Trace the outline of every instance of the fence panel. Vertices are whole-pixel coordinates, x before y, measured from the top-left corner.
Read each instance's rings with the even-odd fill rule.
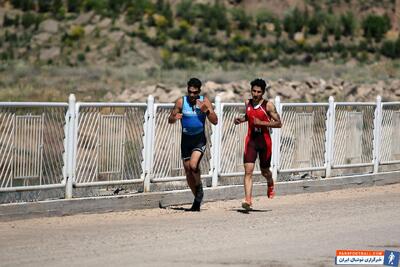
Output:
[[[245,139],[247,132],[247,123],[244,123],[237,125],[234,124],[234,119],[238,117],[243,117],[245,113],[245,105],[236,103],[223,103],[222,106],[223,116],[223,120],[221,140],[221,144],[220,171],[221,175],[234,175],[240,173],[244,173],[243,164],[244,147],[245,143]],[[257,163],[255,167],[255,171],[259,171],[259,164]]]
[[[143,172],[143,150],[144,146],[143,141],[146,104],[142,103],[133,104],[121,103],[110,103],[106,104],[98,103],[77,103],[78,117],[77,116],[76,142],[75,179],[76,185],[93,185],[97,183],[111,183],[121,181],[141,181]]]
[[[381,136],[380,159],[380,164],[400,163],[400,140],[399,136],[400,132],[400,102],[395,103],[382,103],[382,121]]]
[[[185,174],[181,157],[181,152],[180,148],[181,140],[181,125],[179,121],[173,124],[168,124],[168,118],[174,105],[172,104],[155,104],[155,126],[154,147],[152,173],[153,181],[160,181],[179,180],[184,179]],[[205,175],[209,176],[211,169],[210,165],[211,159],[211,151],[210,149],[212,140],[211,137],[211,125],[207,119],[205,128],[207,141],[206,150],[200,164],[201,175],[204,177]]]
[[[0,103],[0,190],[5,189],[9,190],[13,188],[21,189],[36,186],[60,185],[64,182],[64,160],[65,118],[68,107],[68,103]]]
[[[282,108],[282,113],[281,115],[283,124],[281,129],[280,144],[280,172],[291,171],[324,169],[325,161],[325,153],[326,119],[328,108],[328,104],[302,104],[281,104]]]
[[[334,143],[333,163],[332,167],[337,168],[341,168],[357,166],[366,166],[373,165],[373,151],[374,117],[376,105],[375,103],[335,103],[335,110]]]

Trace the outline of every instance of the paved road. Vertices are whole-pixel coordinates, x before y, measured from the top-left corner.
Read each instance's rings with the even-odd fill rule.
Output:
[[[0,223],[0,266],[7,266],[253,266],[334,266],[335,249],[400,250],[400,184],[382,186],[277,197],[272,200],[262,197],[255,200],[255,211],[245,214],[238,208],[240,201],[233,201],[206,203],[202,212],[198,213],[184,212],[181,207],[114,213],[81,215],[23,220]]]

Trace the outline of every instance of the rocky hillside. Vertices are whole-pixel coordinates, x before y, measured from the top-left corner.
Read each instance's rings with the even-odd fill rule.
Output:
[[[242,63],[255,62],[288,65],[302,64],[332,58],[339,62],[345,62],[351,58],[367,63],[386,58],[400,58],[400,42],[398,38],[395,1],[389,0],[377,1],[335,0],[316,1],[306,0],[223,1],[155,0],[121,0],[115,1],[103,0],[7,0],[1,2],[0,16],[0,58],[2,62],[19,59],[33,63],[76,66],[106,64],[117,66],[129,64],[150,67],[177,68],[182,69],[200,67],[206,63],[219,64],[229,67],[231,63]]]
[[[2,0],[0,6],[0,100],[64,100],[67,93],[77,93],[81,100],[92,101],[143,101],[149,93],[154,94],[160,101],[169,102],[184,90],[183,81],[189,76],[200,76],[206,83],[204,90],[211,98],[220,93],[225,101],[241,101],[248,92],[248,80],[255,76],[271,78],[274,92],[286,99],[306,101],[326,100],[330,94],[340,99],[371,100],[379,93],[386,99],[395,100],[399,95],[397,78],[399,73],[400,43],[397,20],[400,10],[400,0],[319,0],[195,0]],[[321,63],[348,66],[345,71],[326,77],[323,68],[314,73],[308,73],[301,78],[293,77],[292,68],[280,76],[274,74],[278,68],[314,66]],[[355,70],[364,66],[371,66],[371,72],[363,72],[364,77],[357,77]],[[184,71],[186,75],[174,76],[174,70]],[[222,74],[215,80],[214,70]],[[381,73],[380,66],[390,66],[386,69]],[[233,72],[245,75],[228,75]],[[167,73],[162,79],[159,73]]]

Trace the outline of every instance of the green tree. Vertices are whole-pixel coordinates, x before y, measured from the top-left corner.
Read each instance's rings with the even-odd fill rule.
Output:
[[[67,8],[68,12],[75,13],[79,12],[81,10],[82,6],[82,0],[67,0]]]
[[[367,38],[374,38],[378,43],[382,39],[384,35],[391,27],[390,19],[387,15],[381,16],[370,14],[364,19],[362,23],[362,27],[364,31],[364,36]]]
[[[252,17],[248,16],[243,9],[233,9],[231,10],[232,16],[234,21],[236,21],[240,30],[244,30],[249,29],[252,23]]]
[[[296,7],[296,8],[288,12],[285,16],[283,21],[284,29],[289,35],[290,38],[293,38],[294,34],[295,33],[301,31],[306,22],[305,18],[300,10]]]
[[[41,13],[45,13],[50,12],[52,5],[52,0],[38,0],[38,11]]]
[[[387,57],[392,58],[400,58],[400,37],[395,41],[386,40],[384,43],[383,41],[383,43],[380,50],[381,54]]]
[[[34,12],[24,12],[21,19],[21,23],[24,28],[29,28],[31,26],[36,24],[38,18],[37,17]]]
[[[342,14],[340,18],[341,23],[342,27],[342,32],[344,36],[353,36],[356,28],[357,23],[353,13],[350,11],[349,11],[345,13],[347,14]]]

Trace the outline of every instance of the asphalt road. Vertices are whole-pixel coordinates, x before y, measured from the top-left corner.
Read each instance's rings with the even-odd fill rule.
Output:
[[[400,184],[341,190],[319,193],[279,196],[272,200],[263,197],[255,199],[255,210],[247,214],[240,209],[240,201],[230,201],[206,203],[200,213],[184,212],[188,206],[114,213],[81,215],[0,222],[0,266],[334,266],[335,250],[342,249],[371,250],[391,250],[400,251]]]

